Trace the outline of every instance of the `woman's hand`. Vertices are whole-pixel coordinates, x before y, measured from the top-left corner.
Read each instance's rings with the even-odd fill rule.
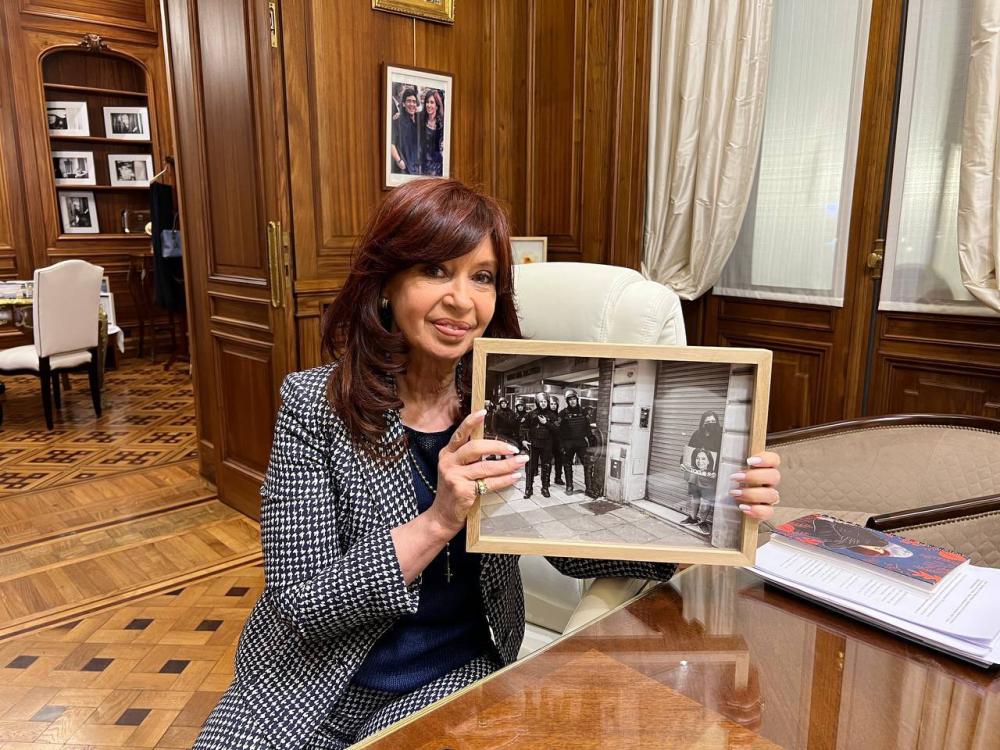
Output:
[[[427,512],[432,515],[442,528],[453,535],[461,529],[476,498],[476,480],[484,480],[488,491],[497,491],[513,485],[522,475],[520,471],[529,458],[524,455],[517,455],[518,448],[502,441],[482,439],[470,440],[471,436],[476,427],[484,421],[486,411],[482,410],[469,415],[457,428],[450,441],[439,454],[437,491],[434,502]],[[484,456],[499,455],[508,457],[500,460],[483,460]]]
[[[737,483],[737,487],[729,492],[739,504],[740,510],[750,517],[762,521],[768,521],[773,515],[773,506],[779,502],[780,498],[777,487],[781,479],[779,469],[780,457],[777,453],[765,451],[749,458],[746,462],[750,468],[730,475],[730,479]]]

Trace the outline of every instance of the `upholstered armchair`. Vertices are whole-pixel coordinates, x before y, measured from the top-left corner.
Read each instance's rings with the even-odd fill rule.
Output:
[[[910,414],[851,420],[774,434],[768,438],[768,447],[782,455],[782,502],[775,510],[774,524],[813,512],[820,512],[968,554],[975,564],[1000,566],[1000,420],[955,415]]]
[[[45,419],[48,430],[53,428],[52,394],[54,389],[59,407],[59,373],[86,370],[89,374],[92,400],[96,414],[101,416],[101,401],[98,362],[100,291],[103,268],[78,259],[71,259],[34,271],[33,331],[34,343],[0,351],[0,373],[9,375],[30,374],[39,377]]]
[[[522,332],[526,338],[567,341],[678,345],[686,345],[686,338],[679,298],[668,287],[645,279],[639,272],[626,268],[583,263],[542,263],[518,265],[515,270],[515,292]],[[569,624],[579,626],[632,596],[646,582],[629,579],[603,579],[590,583],[562,576],[540,557],[523,556],[520,561],[525,590],[527,629],[522,653],[530,652],[563,632]]]

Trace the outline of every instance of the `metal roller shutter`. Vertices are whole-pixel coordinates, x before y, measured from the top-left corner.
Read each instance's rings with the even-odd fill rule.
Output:
[[[647,485],[647,500],[679,509],[686,507],[687,485],[680,467],[680,460],[690,438],[699,425],[701,416],[706,410],[715,410],[722,420],[725,411],[729,381],[729,367],[713,363],[694,363],[664,362],[658,366]]]

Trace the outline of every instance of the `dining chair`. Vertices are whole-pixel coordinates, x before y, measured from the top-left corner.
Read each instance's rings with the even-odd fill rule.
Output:
[[[0,351],[0,373],[11,375],[29,374],[39,376],[46,427],[53,429],[52,385],[58,388],[58,375],[63,372],[88,371],[93,405],[97,416],[101,417],[101,398],[98,362],[100,291],[103,268],[79,259],[71,259],[34,271],[33,343]]]

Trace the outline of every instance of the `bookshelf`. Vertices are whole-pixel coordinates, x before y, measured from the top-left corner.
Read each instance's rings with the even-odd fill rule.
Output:
[[[148,186],[142,183],[156,174],[160,168],[155,158],[153,135],[155,131],[149,100],[146,69],[136,61],[117,52],[62,48],[51,51],[42,61],[42,81],[45,99],[49,152],[49,164],[53,177],[53,198],[60,240],[93,239],[108,240],[136,238],[136,234],[124,232],[122,212],[149,211]],[[109,156],[115,156],[114,167],[109,161]]]

